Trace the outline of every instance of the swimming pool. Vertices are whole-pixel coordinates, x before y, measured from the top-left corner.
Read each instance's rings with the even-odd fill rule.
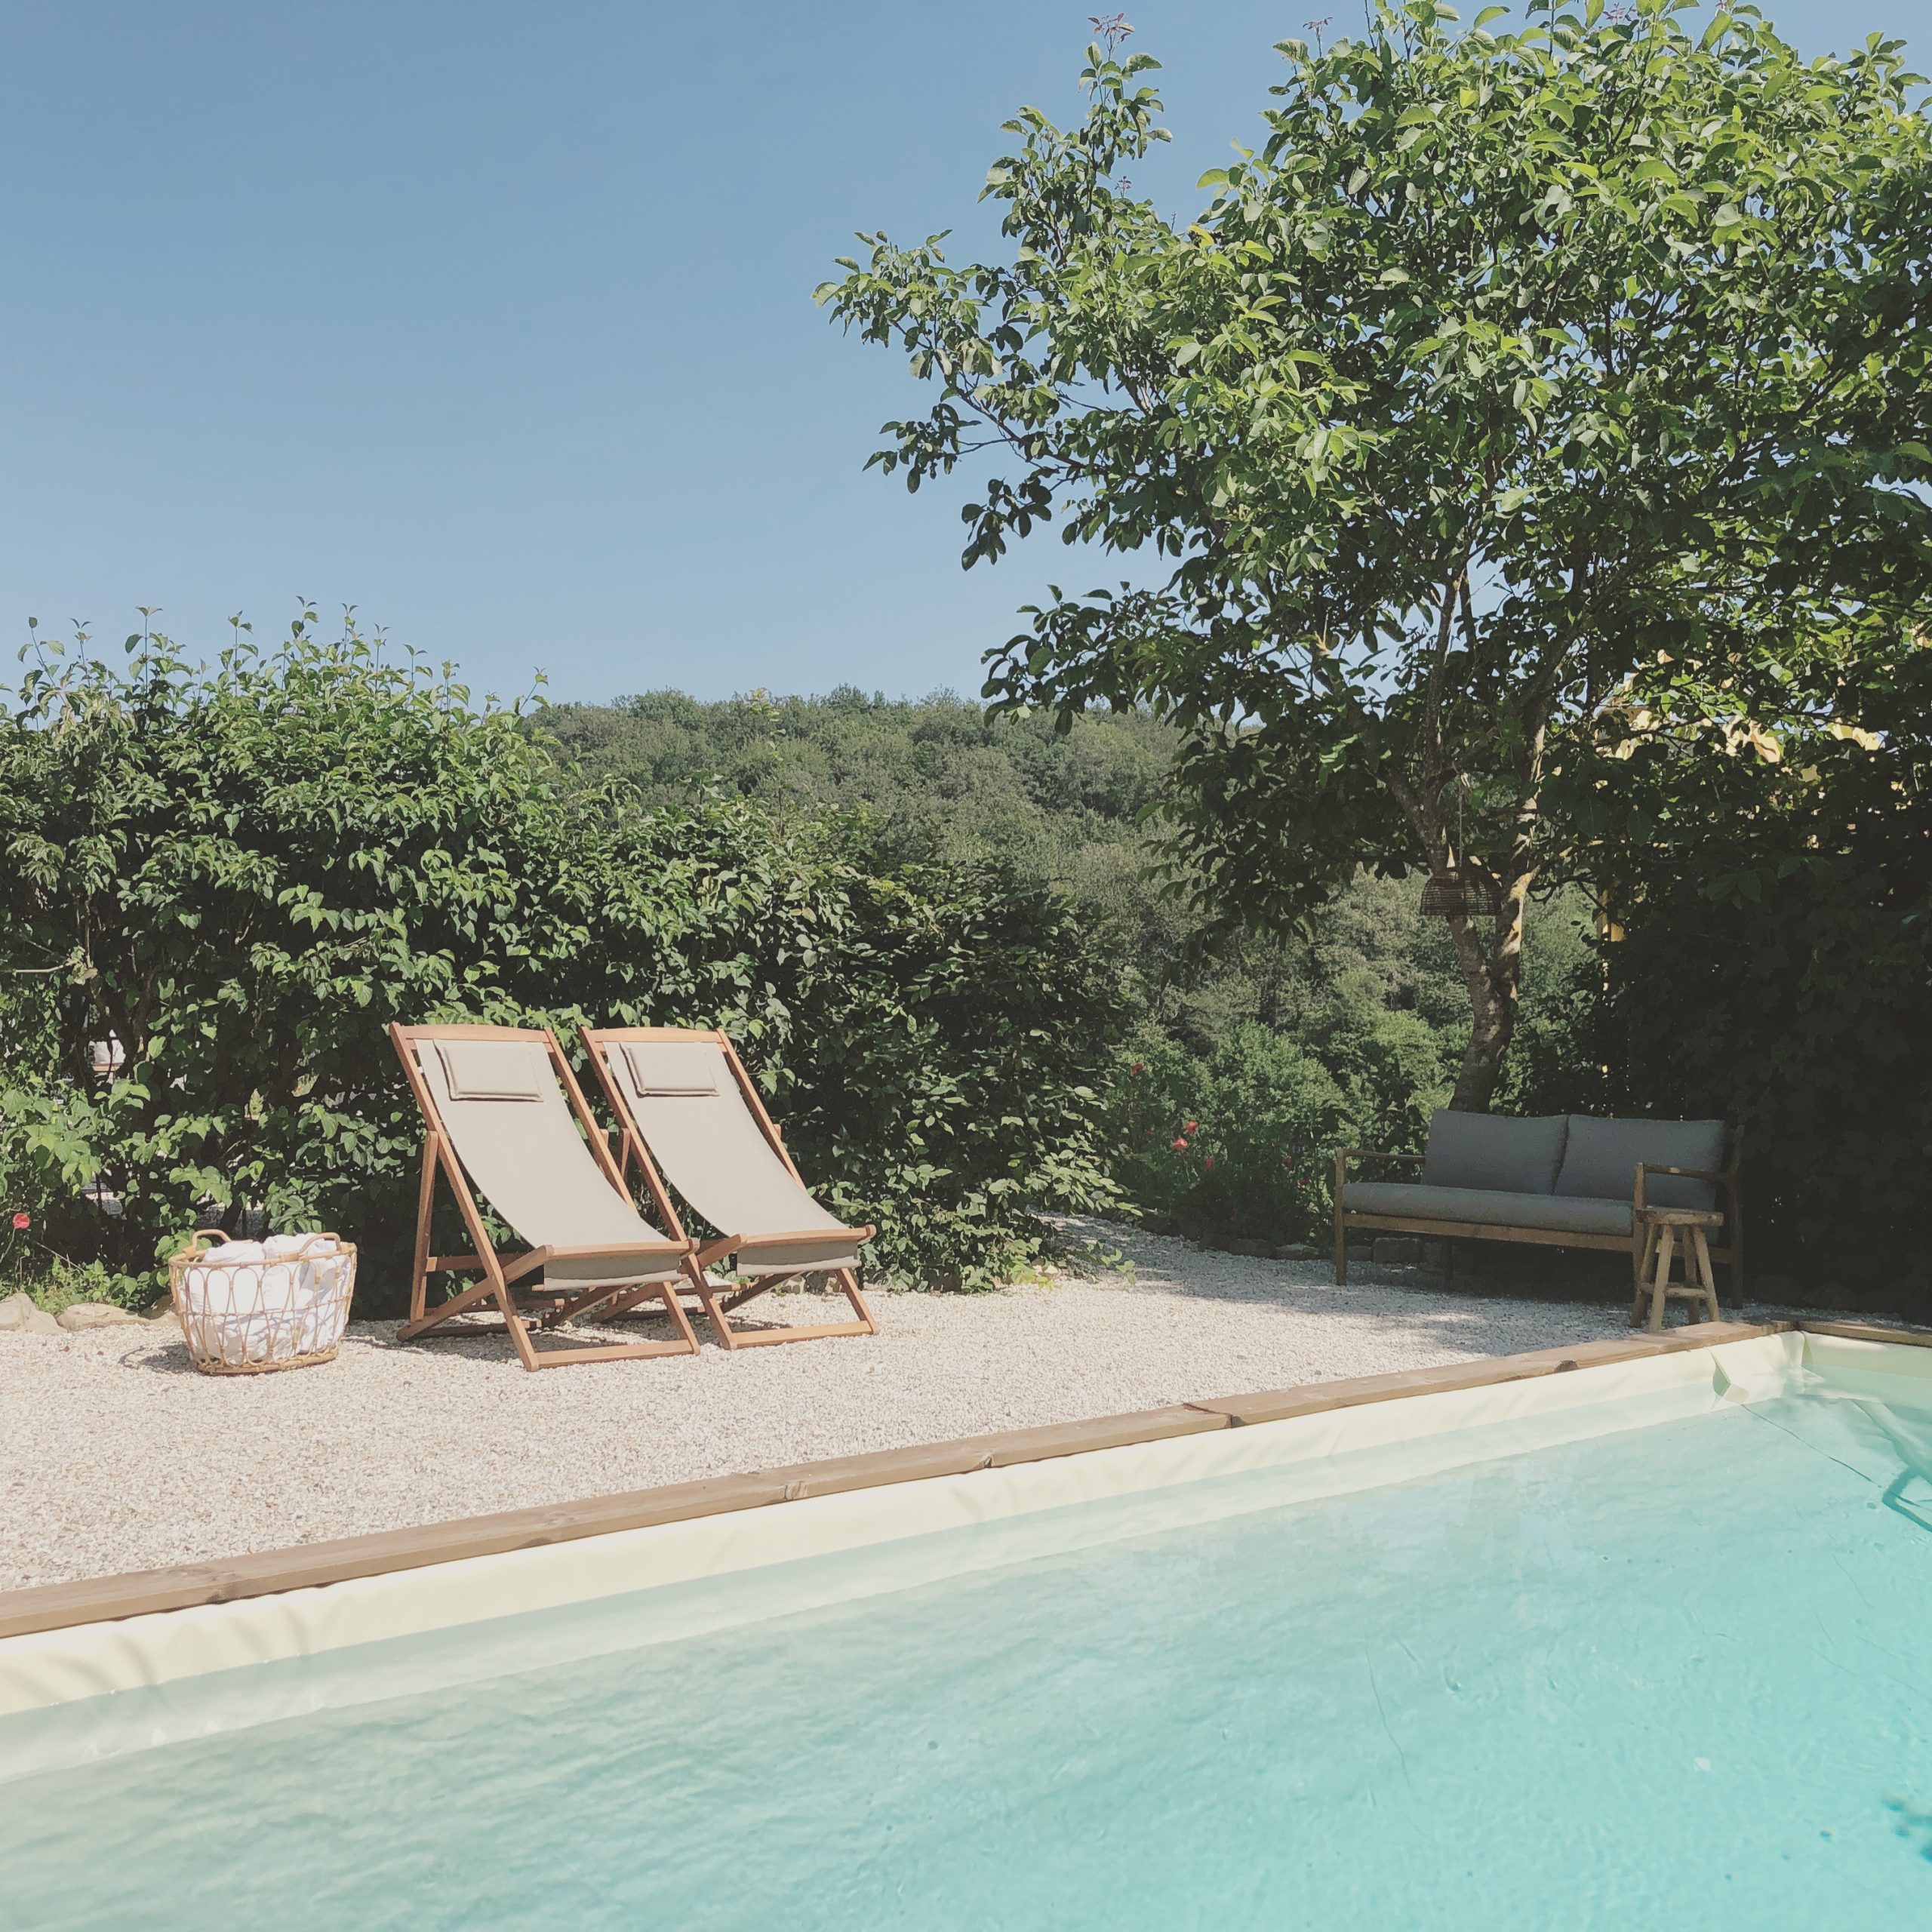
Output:
[[[1163,1446],[1183,1477],[1049,1503],[920,1533],[919,1484],[894,1496],[900,1533],[778,1563],[747,1561],[646,1589],[66,1702],[1,1720],[0,1927],[1921,1927],[1932,1920],[1932,1353],[1788,1336],[1451,1404],[1435,1398],[1280,1425],[1212,1438],[1244,1466],[1217,1469],[1199,1442]]]

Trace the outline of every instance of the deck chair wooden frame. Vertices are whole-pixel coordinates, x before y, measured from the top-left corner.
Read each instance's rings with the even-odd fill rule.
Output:
[[[724,1233],[707,1241],[694,1242],[682,1266],[685,1276],[726,1349],[878,1333],[878,1324],[851,1266],[828,1270],[806,1260],[733,1288],[709,1280],[708,1265],[731,1255],[755,1266],[758,1250],[827,1242],[832,1237],[854,1248],[876,1232],[869,1226],[759,1234]],[[769,1146],[802,1189],[806,1185],[729,1036],[719,1029],[584,1027],[582,1032],[588,1056],[620,1125],[617,1167],[621,1177],[635,1164],[662,1223],[677,1238],[685,1238],[684,1226],[663,1176],[645,1142],[627,1100],[608,1064],[608,1049],[629,1043],[703,1041],[720,1047],[746,1109]],[[838,1323],[751,1329],[734,1327],[730,1317],[748,1303],[789,1281],[813,1273],[829,1273],[837,1281],[857,1318]]]
[[[443,1041],[499,1041],[541,1044],[599,1170],[626,1203],[635,1205],[553,1032],[478,1024],[409,1026],[392,1023],[389,1033],[425,1124],[408,1319],[398,1331],[398,1340],[506,1333],[526,1371],[575,1363],[697,1352],[698,1342],[672,1278],[623,1287],[597,1286],[577,1291],[517,1285],[553,1260],[583,1259],[607,1254],[653,1254],[682,1268],[694,1245],[678,1229],[658,1250],[549,1244],[507,1255],[496,1251],[453,1140],[417,1060],[417,1045]],[[675,1340],[537,1349],[533,1334],[593,1311],[608,1320],[651,1300],[661,1300],[678,1334]],[[472,1245],[467,1254],[432,1254],[432,1223],[439,1177],[450,1192]],[[483,1281],[430,1307],[426,1291],[430,1274],[481,1272]],[[455,1321],[494,1301],[500,1321]]]

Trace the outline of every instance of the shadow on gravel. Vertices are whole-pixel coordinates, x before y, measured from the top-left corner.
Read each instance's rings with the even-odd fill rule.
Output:
[[[120,1357],[122,1365],[162,1375],[194,1375],[199,1373],[189,1355],[185,1343],[178,1339],[165,1342],[151,1341],[133,1346]]]
[[[1495,1353],[1521,1349],[1520,1312],[1527,1304],[1596,1311],[1609,1335],[1624,1332],[1632,1288],[1629,1263],[1620,1255],[1511,1248],[1500,1244],[1457,1243],[1451,1271],[1383,1265],[1352,1259],[1349,1286],[1337,1289],[1329,1261],[1279,1262],[1197,1246],[1180,1238],[1147,1234],[1110,1222],[1069,1216],[1056,1219],[1076,1244],[1121,1251],[1142,1287],[1178,1298],[1249,1303],[1274,1303],[1298,1313],[1323,1311],[1400,1319],[1407,1327],[1439,1333],[1447,1343]],[[1899,1321],[1891,1312],[1725,1300],[1724,1316],[1730,1320]],[[1388,1304],[1391,1289],[1403,1294],[1399,1312]],[[1729,1293],[1728,1277],[1720,1269],[1720,1296]],[[1093,1276],[1126,1283],[1125,1275]]]
[[[1440,1332],[1446,1344],[1497,1352],[1522,1348],[1523,1315],[1531,1304],[1592,1312],[1611,1333],[1626,1322],[1632,1285],[1629,1263],[1619,1256],[1586,1254],[1552,1259],[1546,1250],[1519,1256],[1505,1250],[1498,1259],[1471,1254],[1474,1244],[1460,1244],[1450,1271],[1394,1266],[1352,1259],[1349,1284],[1337,1287],[1329,1261],[1278,1261],[1198,1247],[1180,1238],[1146,1234],[1109,1223],[1069,1217],[1061,1224],[1073,1241],[1119,1251],[1140,1288],[1181,1299],[1277,1306],[1299,1314],[1327,1312],[1398,1320],[1408,1329]],[[1094,1277],[1126,1282],[1126,1275]],[[1402,1299],[1392,1307],[1392,1291]]]
[[[189,1355],[184,1339],[176,1331],[150,1336],[130,1345],[119,1358],[122,1365],[159,1375],[196,1377],[203,1374]],[[345,1356],[357,1350],[385,1349],[395,1346],[392,1323],[374,1331],[362,1324],[352,1326],[343,1338],[340,1349]],[[211,1376],[209,1380],[251,1380],[254,1378]],[[472,1348],[480,1348],[485,1340],[501,1338],[478,1338]],[[326,1367],[332,1364],[320,1364],[312,1366]]]

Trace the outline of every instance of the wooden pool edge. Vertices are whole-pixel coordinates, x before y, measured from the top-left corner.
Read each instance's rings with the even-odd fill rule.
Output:
[[[0,1639],[283,1593],[664,1524],[752,1510],[809,1497],[996,1469],[1421,1395],[1497,1385],[1799,1331],[1932,1347],[1932,1334],[1843,1323],[1727,1321],[1431,1367],[1325,1382],[783,1467],[359,1535],[223,1559],[0,1592]]]

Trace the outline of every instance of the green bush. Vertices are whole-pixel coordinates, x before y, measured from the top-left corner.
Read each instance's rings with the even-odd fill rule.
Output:
[[[1567,1001],[1546,1004],[1552,1025],[1524,1074],[1534,1104],[1726,1118],[1742,1125],[1748,1268],[1881,1308],[1924,1309],[1932,1294],[1932,648],[1904,640],[1817,698],[1812,718],[1721,754],[1721,726],[1657,709],[1638,723],[1607,719],[1604,757],[1577,761],[1564,803],[1567,816],[1598,847],[1594,863],[1621,931],[1576,964]]]
[[[715,798],[658,811],[570,770],[518,707],[474,706],[462,688],[354,634],[325,643],[306,617],[273,652],[242,644],[210,670],[189,666],[158,636],[131,638],[126,666],[50,651],[26,673],[0,731],[0,1174],[60,1254],[106,1263],[133,1294],[195,1220],[256,1204],[278,1226],[321,1221],[365,1243],[366,1280],[393,1279],[406,1252],[419,1128],[383,1029],[391,1019],[549,1022],[570,1039],[580,1020],[724,1026],[740,1041],[801,1153],[841,1211],[879,1223],[877,1257],[897,1278],[978,1284],[1019,1266],[1046,1238],[1033,1208],[1094,1205],[1109,1197],[1092,1140],[1095,1087],[1113,1038],[1115,976],[1103,951],[1063,905],[999,865],[882,857],[856,817],[779,823],[752,802]],[[128,1055],[111,1084],[89,1078],[88,1043],[114,1036]],[[115,1217],[82,1195],[85,1183],[118,1197]]]
[[[777,1013],[748,1017],[745,1029],[792,1143],[811,1172],[828,1177],[829,1202],[850,1219],[879,1223],[881,1253],[898,1276],[957,1288],[992,1287],[1035,1260],[1051,1245],[1034,1208],[1100,1208],[1117,1196],[1100,1158],[1098,1090],[1118,1028],[1116,973],[1094,934],[1065,903],[994,862],[903,863],[888,877],[868,874],[857,829],[848,820],[809,835],[828,844],[844,884],[844,929]]]
[[[1135,1203],[1168,1216],[1190,1233],[1281,1241],[1313,1238],[1326,1226],[1332,1208],[1333,1155],[1345,1144],[1404,1150],[1420,1145],[1431,1109],[1445,1102],[1454,1062],[1454,1041],[1435,1033],[1416,1016],[1358,1003],[1324,1012],[1300,1038],[1249,1022],[1235,1026],[1204,1054],[1151,1032],[1118,1061],[1109,1091],[1110,1143],[1115,1149],[1115,1178]]]
[[[1137,1204],[1170,1217],[1189,1232],[1282,1240],[1307,1237],[1321,1217],[1327,1196],[1321,1172],[1348,1113],[1346,1097],[1325,1069],[1294,1041],[1249,1023],[1236,1026],[1206,1056],[1198,1056],[1168,1038],[1150,1035],[1118,1066],[1109,1094],[1118,1179]]]

